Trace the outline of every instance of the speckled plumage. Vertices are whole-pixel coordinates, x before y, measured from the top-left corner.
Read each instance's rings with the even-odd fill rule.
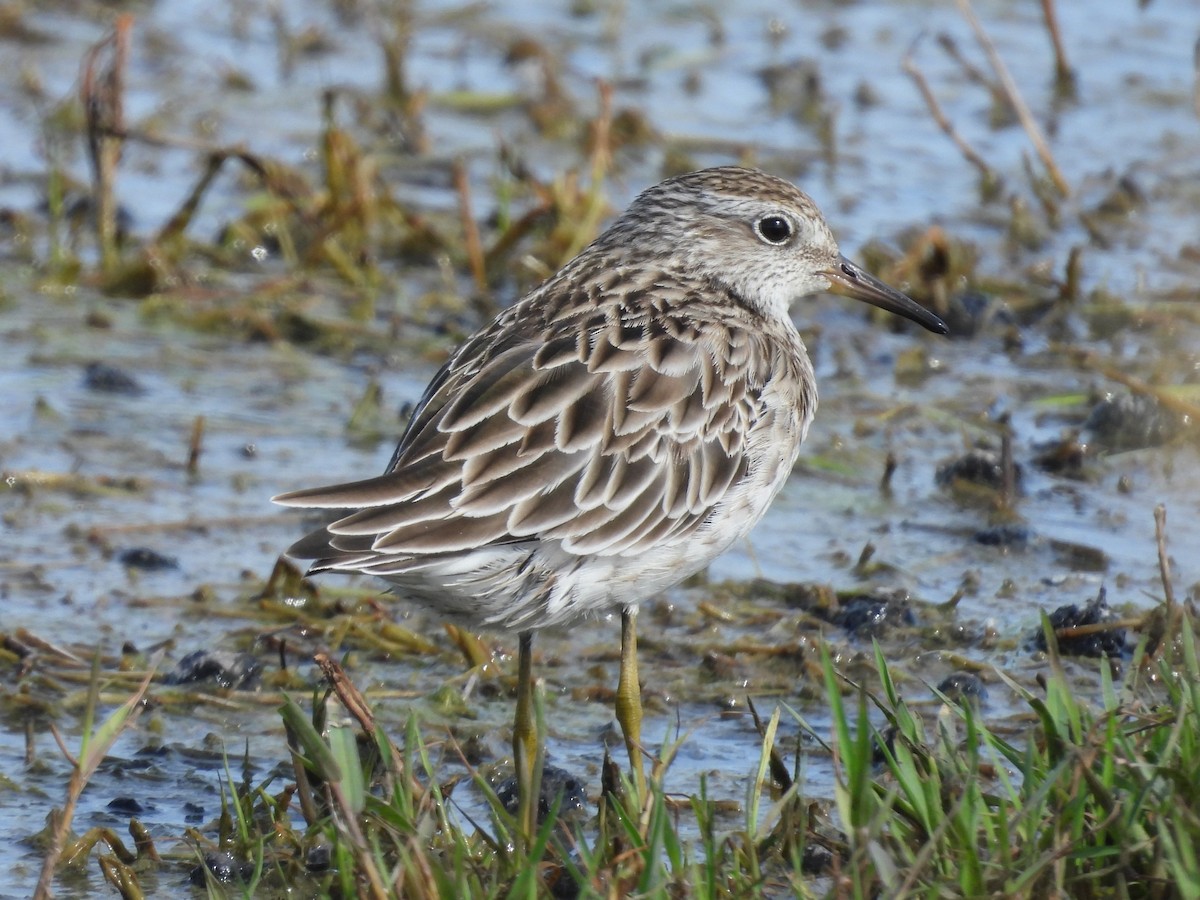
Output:
[[[652,187],[575,259],[466,342],[431,381],[383,476],[348,484],[291,492],[274,498],[284,505],[340,510],[334,521],[297,542],[287,553],[315,561],[309,571],[366,572],[389,580],[406,596],[473,623],[519,629],[517,712],[512,736],[524,840],[533,840],[536,744],[532,696],[532,630],[620,608],[622,645],[616,710],[641,796],[644,792],[635,618],[639,602],[706,566],[757,523],[786,480],[818,404],[814,371],[788,311],[794,300],[832,287],[945,333],[941,320],[844,259],[813,201],[789,183],[757,171],[728,167],[689,173]]]
[[[288,493],[275,499],[286,505],[344,510],[342,517],[293,545],[289,555],[316,560],[310,571],[361,571],[398,584],[402,594],[474,623],[527,630],[567,622],[580,615],[633,605],[701,569],[755,526],[785,481],[818,404],[812,366],[787,310],[794,299],[829,288],[832,279],[871,295],[864,298],[936,328],[940,322],[898,293],[875,296],[882,287],[846,263],[813,201],[787,182],[753,170],[725,167],[682,175],[651,188],[573,261],[466,342],[432,380],[384,475],[360,482]],[[791,236],[779,245],[764,236],[762,223],[772,216],[785,219]]]

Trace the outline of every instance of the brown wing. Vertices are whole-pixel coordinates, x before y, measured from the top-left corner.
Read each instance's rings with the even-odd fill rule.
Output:
[[[391,558],[401,570],[425,557],[532,539],[560,541],[573,554],[637,554],[666,538],[695,530],[747,469],[746,437],[761,411],[759,380],[750,373],[752,332],[714,322],[706,327],[654,310],[612,306],[572,320],[523,322],[506,316],[461,349],[432,382],[385,475],[355,483],[288,493],[274,499],[284,505],[354,510],[294,545],[289,555],[320,560],[317,568],[365,568],[386,575]]]

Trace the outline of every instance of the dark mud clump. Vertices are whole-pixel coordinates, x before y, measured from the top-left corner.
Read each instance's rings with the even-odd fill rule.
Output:
[[[1036,540],[1036,536],[1032,529],[1022,524],[1016,523],[1006,523],[985,528],[978,531],[973,535],[973,540],[977,543],[987,546],[997,547],[1006,551],[1022,551],[1028,549]]]
[[[306,852],[305,867],[311,873],[322,873],[330,870],[332,866],[332,846],[324,842],[313,846]]]
[[[963,340],[975,337],[987,331],[999,328],[1009,328],[1015,325],[1015,319],[1007,305],[995,296],[976,291],[966,291],[952,296],[943,316],[953,338]]]
[[[1034,445],[1033,463],[1039,470],[1062,477],[1081,480],[1086,477],[1085,465],[1088,454],[1088,447],[1073,436]]]
[[[119,553],[117,557],[118,561],[126,567],[149,571],[159,571],[174,570],[180,567],[177,559],[163,554],[149,548],[141,547],[127,549]]]
[[[962,456],[940,465],[935,476],[938,486],[951,487],[963,482],[1001,491],[1005,485],[1005,466],[1001,454],[993,450],[981,447],[975,447]],[[1013,463],[1013,477],[1015,486],[1019,486],[1022,478],[1022,470],[1019,464]]]
[[[1106,397],[1093,407],[1084,425],[1084,432],[1094,444],[1111,451],[1126,451],[1161,446],[1179,435],[1187,426],[1187,421],[1181,414],[1165,408],[1154,397],[1142,395],[1117,395]]]
[[[1082,607],[1072,604],[1060,606],[1049,615],[1049,623],[1055,632],[1059,651],[1066,655],[1090,657],[1118,657],[1124,652],[1126,641],[1126,629],[1101,627],[1119,619],[1106,602],[1106,589],[1101,588],[1096,597]],[[1044,652],[1047,648],[1045,632],[1040,629],[1034,637],[1035,648]]]
[[[558,818],[570,820],[587,809],[587,788],[582,780],[558,767],[547,765],[543,768],[537,807],[538,823],[544,822],[554,804],[558,803]],[[517,781],[514,775],[501,782],[496,792],[497,798],[505,809],[515,815],[518,807]]]
[[[84,385],[87,389],[98,392],[129,396],[138,396],[144,393],[144,389],[134,377],[122,369],[104,362],[91,362],[86,365],[84,373]]]
[[[916,623],[916,618],[912,610],[907,593],[901,590],[886,594],[853,596],[841,602],[839,608],[829,617],[832,623],[841,627],[854,636],[876,637],[893,627],[913,627]]]
[[[165,679],[167,684],[176,685],[202,683],[213,683],[224,689],[241,690],[251,687],[256,683],[263,667],[256,658],[249,654],[224,651],[197,650],[183,657]]]
[[[962,704],[976,704],[984,701],[987,697],[986,685],[978,675],[968,672],[955,672],[943,679],[937,686],[936,690],[950,701]]]
[[[112,813],[123,816],[133,816],[144,815],[148,809],[134,797],[126,796],[120,796],[112,799],[107,805],[107,809]]]
[[[230,884],[247,883],[254,877],[256,866],[251,862],[238,862],[232,854],[226,851],[205,853],[203,865],[194,867],[189,874],[189,880],[191,884],[202,887],[206,885],[210,878],[221,884]]]

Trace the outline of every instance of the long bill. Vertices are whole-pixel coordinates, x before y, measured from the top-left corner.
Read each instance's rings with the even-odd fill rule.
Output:
[[[942,319],[903,293],[889,286],[841,255],[837,264],[823,273],[831,282],[833,291],[870,304],[913,321],[930,331],[940,334],[947,334],[949,329]]]

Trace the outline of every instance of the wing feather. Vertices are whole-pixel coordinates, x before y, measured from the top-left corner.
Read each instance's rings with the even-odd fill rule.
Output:
[[[507,447],[523,438],[525,430],[522,426],[505,415],[495,414],[463,430],[453,431],[445,436],[441,455],[446,461],[457,462],[468,460],[476,456]]]
[[[507,521],[508,532],[515,537],[531,537],[569,521],[579,515],[579,508],[575,501],[576,482],[565,479],[559,486],[548,492],[528,498],[514,505]]]
[[[620,464],[622,457],[618,454],[594,451],[587,467],[576,481],[574,497],[577,507],[583,512],[605,504],[606,494],[614,468]]]
[[[487,420],[508,407],[516,397],[529,388],[529,354],[533,348],[526,343],[509,348],[472,375],[465,385],[457,385],[463,379],[454,379],[455,386],[461,388],[445,406],[437,420],[437,426],[440,431],[461,431]]]
[[[402,526],[438,521],[443,515],[455,491],[452,487],[405,503],[363,509],[338,519],[326,527],[330,534],[346,536],[367,536],[384,534]]]
[[[605,430],[610,420],[610,404],[600,391],[593,391],[579,398],[576,402],[564,408],[557,421],[556,445],[559,450],[566,452],[602,445]]]
[[[695,357],[687,345],[676,339],[664,336],[656,338],[647,343],[646,358],[655,371],[670,376],[677,376],[695,372]]]
[[[443,554],[475,549],[488,544],[510,540],[503,515],[474,518],[457,516],[445,520],[436,527],[430,527],[425,521],[398,527],[375,540],[373,549],[377,557],[391,555],[416,556],[427,554]]]
[[[612,545],[627,536],[641,524],[653,511],[635,502],[622,509],[609,511],[611,516],[605,521],[594,523],[570,536],[564,542],[564,548],[571,552],[578,554],[606,553]]]
[[[524,425],[535,425],[557,417],[566,408],[593,389],[594,383],[590,373],[582,366],[574,364],[560,364],[533,380],[527,379],[527,388],[514,398],[509,408],[511,418]]]
[[[694,368],[678,375],[666,375],[650,369],[642,369],[633,380],[629,390],[628,402],[630,409],[660,415],[674,405],[695,393],[698,376]]]
[[[503,476],[481,483],[464,484],[462,492],[450,504],[451,508],[469,516],[481,516],[506,513],[520,501],[554,488],[565,479],[577,474],[586,464],[586,452],[578,451],[570,454],[554,452],[528,457],[526,464]]]
[[[425,492],[438,489],[455,480],[458,476],[439,458],[426,457],[398,472],[390,472],[368,479],[342,484],[288,492],[273,497],[273,502],[286,506],[307,508],[344,509],[379,506],[404,502]]]
[[[661,476],[662,468],[656,460],[647,455],[635,461],[629,461],[624,457],[619,457],[619,462],[612,472],[604,504],[613,510],[642,505],[651,501],[661,506],[662,489],[661,485],[653,493],[648,488]]]
[[[611,304],[582,310],[576,315],[507,315],[463,348],[436,376],[383,477],[350,484],[280,495],[289,504],[354,510],[295,544],[291,555],[318,559],[317,568],[353,568],[388,574],[421,569],[424,559],[492,544],[557,540],[568,553],[629,554],[648,552],[657,541],[687,535],[705,523],[748,469],[747,446],[761,411],[761,391],[772,375],[773,359],[755,361],[753,328],[700,328]]]

